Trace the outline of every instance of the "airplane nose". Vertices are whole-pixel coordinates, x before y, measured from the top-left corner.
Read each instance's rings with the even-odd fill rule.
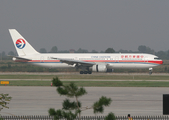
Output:
[[[160,64],[164,64],[163,63],[162,59]]]

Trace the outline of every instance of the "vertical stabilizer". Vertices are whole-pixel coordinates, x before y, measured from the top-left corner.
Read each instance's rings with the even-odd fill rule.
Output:
[[[40,54],[25,40],[27,39],[23,39],[25,38],[21,36],[17,30],[13,29],[9,29],[10,34],[12,38],[14,45],[18,54],[18,56],[21,56],[35,54]]]

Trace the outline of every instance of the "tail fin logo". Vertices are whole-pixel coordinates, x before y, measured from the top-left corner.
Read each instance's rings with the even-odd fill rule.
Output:
[[[17,48],[22,49],[25,47],[26,43],[24,39],[20,38],[16,41],[16,44]]]

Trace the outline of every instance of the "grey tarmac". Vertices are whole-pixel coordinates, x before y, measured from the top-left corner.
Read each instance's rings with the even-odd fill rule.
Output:
[[[131,114],[132,116],[137,115],[135,116],[142,115],[162,115],[163,113],[162,108],[163,102],[162,100],[163,94],[169,94],[169,88],[149,87],[85,87],[88,93],[84,96],[78,99],[82,102],[82,106],[86,107],[88,106],[89,107],[97,100],[102,96],[110,97],[113,100],[111,105],[109,107],[105,107],[105,110],[103,114],[97,114],[98,116],[102,115],[106,115],[110,112],[112,112],[116,114],[114,115],[121,116],[126,116],[127,114]],[[62,107],[62,101],[66,98],[63,96],[58,95],[56,91],[56,87],[43,87],[13,86],[1,86],[0,89],[1,93],[8,93],[12,98],[9,105],[9,109],[3,108],[5,109],[1,110],[1,115],[48,115],[48,112],[49,108],[61,109]],[[82,116],[94,116],[93,111],[91,110],[87,110],[82,112]]]

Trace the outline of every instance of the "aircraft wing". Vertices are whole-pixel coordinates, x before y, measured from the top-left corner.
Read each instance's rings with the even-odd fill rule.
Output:
[[[56,59],[62,61],[60,62],[65,63],[71,65],[78,64],[84,66],[90,67],[96,64],[93,62],[88,62],[77,60],[66,59],[58,58],[51,57],[52,59]]]

